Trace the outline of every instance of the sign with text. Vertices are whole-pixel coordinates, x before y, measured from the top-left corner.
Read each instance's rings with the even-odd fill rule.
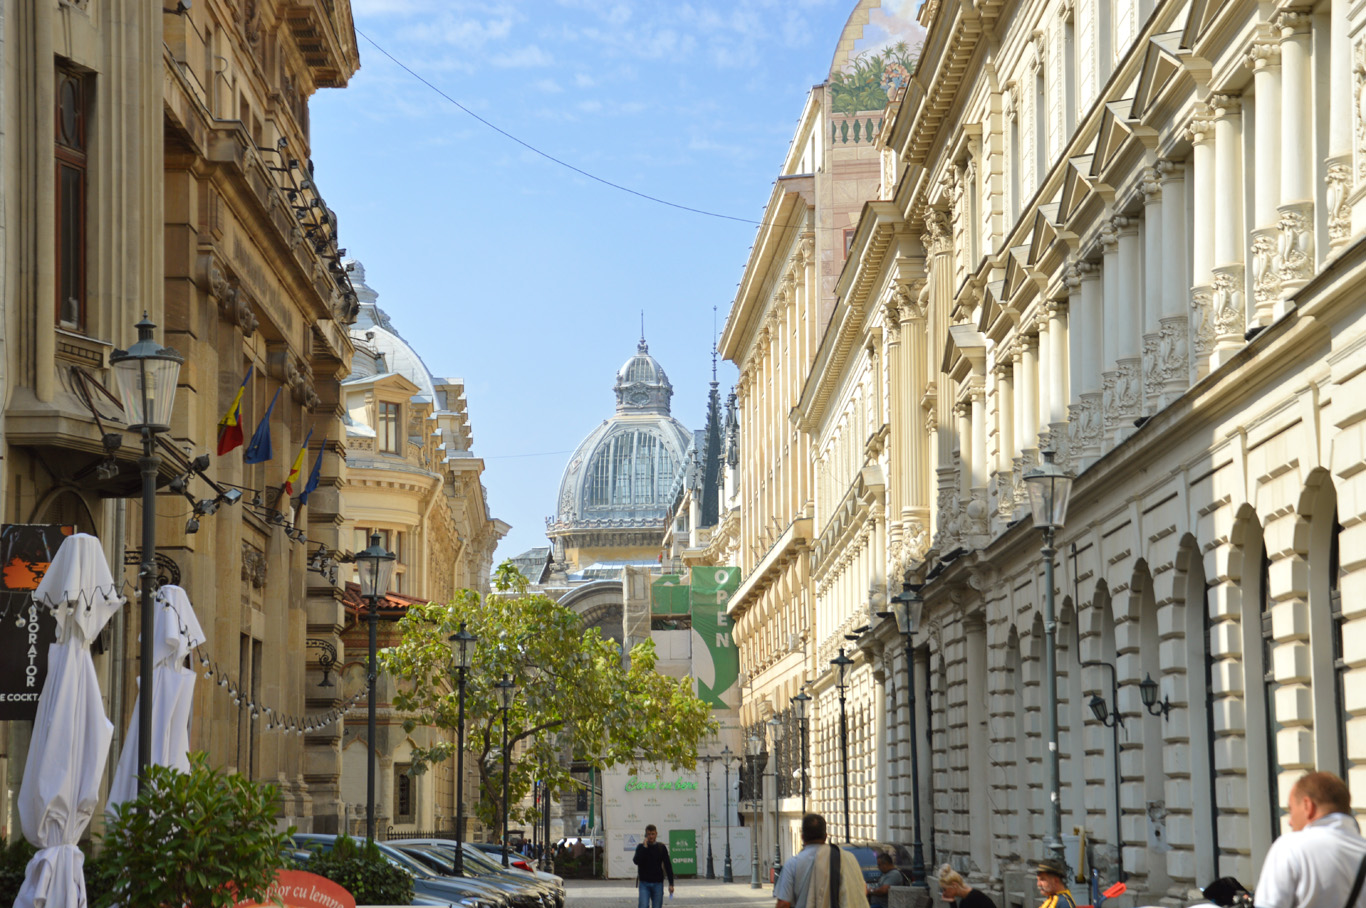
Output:
[[[726,611],[730,598],[739,587],[740,571],[737,567],[692,567],[688,587],[694,639],[693,658],[693,673],[697,681],[697,696],[716,710],[738,707],[738,690],[735,685],[739,672],[738,650],[732,641],[732,622]]]
[[[356,901],[349,891],[338,884],[318,875],[298,870],[279,870],[277,874],[276,882],[269,888],[265,902],[242,901],[237,904],[237,908],[276,908],[281,905],[285,908],[356,908]]]
[[[695,876],[697,872],[697,866],[696,829],[671,829],[668,833],[669,838],[668,845],[671,861],[675,874],[679,876]]]
[[[46,572],[51,559],[65,538],[74,532],[74,527],[30,524],[0,524],[0,720],[34,720],[47,671],[48,647],[56,640],[56,621],[50,609],[38,607],[31,598]]]

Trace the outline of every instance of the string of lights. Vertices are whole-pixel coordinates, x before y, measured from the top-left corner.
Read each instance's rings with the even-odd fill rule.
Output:
[[[342,704],[324,713],[300,716],[279,713],[274,707],[260,703],[248,697],[236,677],[209,658],[201,646],[192,651],[200,664],[205,679],[214,681],[216,688],[225,691],[234,706],[249,711],[251,719],[265,718],[265,730],[300,735],[324,729],[344,719],[346,712],[366,695],[364,688],[345,700]]]

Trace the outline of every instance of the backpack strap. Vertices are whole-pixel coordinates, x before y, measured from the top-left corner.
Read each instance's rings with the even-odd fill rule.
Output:
[[[1346,902],[1345,908],[1353,908],[1366,878],[1366,855],[1364,855],[1358,869],[1353,886]]]
[[[831,908],[839,908],[840,904],[841,873],[842,853],[838,846],[831,844],[830,877],[830,886]],[[1363,871],[1366,871],[1366,863],[1363,863]]]

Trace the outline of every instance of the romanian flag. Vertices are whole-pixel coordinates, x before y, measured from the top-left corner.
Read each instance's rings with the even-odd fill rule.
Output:
[[[230,407],[218,424],[219,430],[217,449],[217,454],[221,456],[226,454],[243,444],[244,440],[242,425],[241,405],[246,385],[253,373],[254,365],[250,365],[248,370]]]
[[[267,410],[263,416],[244,454],[244,463],[249,464],[263,463],[272,459],[273,455],[269,423],[273,409],[281,391],[278,387]]]
[[[305,455],[307,450],[308,443],[311,438],[312,429],[310,428],[285,481],[284,488],[286,496],[292,496],[294,491],[294,485],[299,480]]]
[[[325,439],[319,451],[309,477],[299,497],[300,506],[305,505],[309,496],[319,486],[322,462],[324,453],[326,450],[327,440]]]

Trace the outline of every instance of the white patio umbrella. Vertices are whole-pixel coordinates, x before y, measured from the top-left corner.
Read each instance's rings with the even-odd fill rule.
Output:
[[[25,881],[13,905],[17,908],[83,908],[87,905],[82,856],[77,844],[96,807],[113,728],[105,713],[89,645],[125,599],[119,595],[98,539],[85,533],[68,537],[59,548],[33,597],[39,604],[54,609],[59,637],[49,648],[47,676],[40,697],[19,797],[19,813],[24,836],[39,850],[27,865]]]
[[[189,727],[197,672],[185,665],[186,657],[206,639],[184,589],[168,584],[159,589],[155,601],[157,607],[153,661],[153,699],[151,763],[174,768],[184,772],[189,770]],[[106,811],[111,815],[119,804],[137,795],[138,751],[137,731],[142,698],[141,693],[134,707],[127,737],[111,786]]]

